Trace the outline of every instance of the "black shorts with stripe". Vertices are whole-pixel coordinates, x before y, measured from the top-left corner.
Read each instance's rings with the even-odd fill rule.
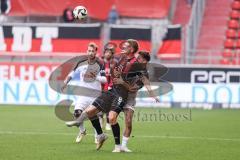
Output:
[[[123,106],[124,106],[126,101],[126,97],[121,96],[115,92],[113,91],[115,90],[110,90],[105,92],[104,92],[98,97],[95,100],[92,104],[92,105],[96,107],[101,111],[105,113],[108,113],[110,111],[114,111],[118,113],[119,113],[123,110]]]

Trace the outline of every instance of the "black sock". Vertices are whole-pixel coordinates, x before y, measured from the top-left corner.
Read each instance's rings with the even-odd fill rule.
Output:
[[[95,118],[91,120],[91,122],[97,133],[99,135],[103,133],[100,123],[98,118]]]
[[[116,125],[111,125],[113,134],[115,140],[115,144],[118,145],[120,145],[120,127],[118,123],[114,124]]]
[[[108,124],[109,122],[108,114],[109,116],[108,112],[106,115],[106,120]]]

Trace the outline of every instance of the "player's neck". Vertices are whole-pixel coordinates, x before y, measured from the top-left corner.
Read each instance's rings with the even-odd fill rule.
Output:
[[[104,58],[104,62],[107,63],[111,61],[111,58],[107,59],[108,58]]]
[[[88,58],[88,64],[94,64],[96,61],[96,57],[94,58]]]

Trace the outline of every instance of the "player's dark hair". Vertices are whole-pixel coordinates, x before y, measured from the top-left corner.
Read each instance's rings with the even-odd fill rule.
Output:
[[[137,40],[133,39],[128,39],[127,41],[131,46],[132,48],[133,46],[134,51],[133,49],[133,53],[136,53],[138,51],[139,47]]]
[[[113,54],[111,55],[115,54],[117,46],[115,43],[110,42],[108,43],[104,46],[104,53],[107,49],[108,50]]]
[[[151,60],[150,55],[151,54],[147,51],[139,51],[139,55],[140,55],[148,62]]]

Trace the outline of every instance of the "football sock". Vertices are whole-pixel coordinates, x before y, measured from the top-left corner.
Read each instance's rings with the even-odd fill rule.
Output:
[[[88,119],[88,116],[86,112],[82,112],[82,113],[76,120],[77,122],[82,123],[84,122],[84,120]]]
[[[100,123],[98,118],[95,119],[95,118],[91,120],[91,122],[97,133],[99,135],[103,133]]]
[[[80,131],[80,133],[82,133],[86,130],[83,123],[80,123],[79,127]]]
[[[106,115],[106,120],[108,124],[109,122],[108,114],[109,116],[108,112]]]
[[[120,127],[118,123],[114,124],[116,125],[111,125],[114,138],[115,142],[116,145],[120,145]]]
[[[127,146],[128,141],[129,137],[127,137],[123,136],[122,141],[122,146],[125,147]]]

